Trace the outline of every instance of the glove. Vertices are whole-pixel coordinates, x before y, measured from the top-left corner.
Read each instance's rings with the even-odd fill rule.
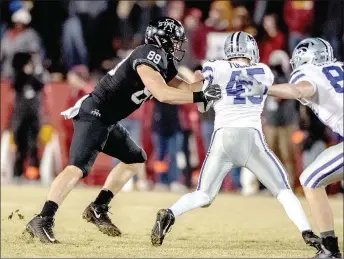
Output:
[[[219,85],[217,84],[211,85],[209,84],[203,91],[197,92],[193,92],[193,102],[196,103],[205,103],[206,106],[208,102],[215,101],[221,98],[221,89]]]
[[[218,84],[214,84],[212,85],[208,85],[203,91],[204,98],[206,102],[214,101],[220,99],[221,97],[221,89],[219,85]]]
[[[240,97],[257,96],[262,96],[268,93],[268,87],[255,79],[254,77],[250,76],[243,75],[239,75],[236,79],[237,80],[241,83],[242,87],[246,88],[248,90],[241,94],[240,93]]]

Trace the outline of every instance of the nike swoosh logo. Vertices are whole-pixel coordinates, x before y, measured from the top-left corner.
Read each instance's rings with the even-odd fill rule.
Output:
[[[50,237],[46,230],[43,228],[43,230],[46,235],[51,242],[55,242],[55,238]]]
[[[95,216],[98,220],[101,216],[101,214],[99,214],[95,211],[97,210],[93,210]]]

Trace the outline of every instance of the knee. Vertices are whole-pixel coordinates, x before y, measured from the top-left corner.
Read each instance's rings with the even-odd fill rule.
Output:
[[[129,154],[131,155],[121,160],[123,163],[128,164],[140,164],[145,163],[147,159],[147,155],[145,151],[142,149],[140,149],[138,150]]]
[[[88,175],[88,171],[85,171],[76,166],[72,165],[68,165],[63,172],[63,173],[68,174],[74,177],[83,178],[87,176]]]

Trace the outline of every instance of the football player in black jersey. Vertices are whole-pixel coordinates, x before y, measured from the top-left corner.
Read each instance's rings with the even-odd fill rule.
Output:
[[[73,119],[74,127],[74,133],[70,151],[69,165],[58,175],[52,184],[42,211],[27,224],[26,230],[31,236],[39,238],[43,242],[53,243],[57,242],[53,233],[54,217],[58,207],[80,179],[86,177],[100,151],[122,161],[110,173],[98,197],[84,211],[83,218],[97,226],[102,233],[112,236],[118,236],[122,233],[111,221],[108,215],[108,205],[113,197],[134,174],[143,166],[146,159],[146,154],[131,138],[126,130],[118,122],[129,115],[137,109],[146,101],[154,97],[161,102],[172,104],[183,104],[216,100],[221,97],[221,90],[216,86],[203,86],[203,81],[201,80],[192,84],[186,83],[177,76],[176,61],[180,61],[184,53],[181,46],[186,40],[184,29],[180,22],[166,16],[150,23],[146,30],[145,44],[136,48],[132,53],[102,78],[92,93],[82,98],[70,109],[62,113],[67,119]]]

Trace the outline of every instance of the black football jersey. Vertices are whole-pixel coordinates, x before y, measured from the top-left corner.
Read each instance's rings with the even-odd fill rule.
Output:
[[[109,122],[114,123],[128,116],[142,105],[146,101],[152,98],[152,95],[144,85],[139,76],[136,70],[137,66],[143,64],[148,66],[159,72],[162,76],[166,83],[170,81],[177,75],[177,71],[174,59],[167,56],[167,55],[163,50],[156,46],[151,44],[146,44],[138,47],[128,56],[123,60],[113,69],[108,72],[100,81],[91,95],[98,104],[103,118]]]

